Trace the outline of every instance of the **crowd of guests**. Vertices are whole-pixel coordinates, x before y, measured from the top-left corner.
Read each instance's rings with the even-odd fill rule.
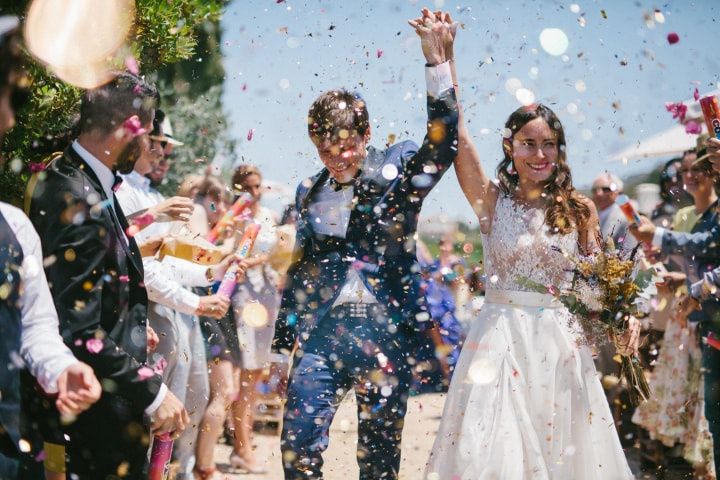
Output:
[[[264,460],[254,455],[252,434],[259,386],[268,370],[288,363],[287,355],[271,352],[284,284],[300,278],[286,278],[288,231],[281,226],[297,219],[292,207],[280,216],[260,203],[264,189],[262,171],[248,163],[238,166],[229,179],[207,172],[185,178],[174,197],[166,197],[158,190],[172,167],[173,151],[185,145],[174,135],[155,86],[127,71],[105,85],[83,92],[77,138],[28,183],[25,214],[7,204],[0,204],[0,262],[4,276],[0,291],[0,326],[5,344],[0,351],[7,368],[0,376],[0,478],[141,478],[154,438],[167,433],[173,437],[177,479],[209,480],[216,476],[215,446],[229,422],[234,433],[230,465],[247,473],[264,473]],[[642,248],[645,264],[659,272],[658,292],[645,325],[644,359],[651,371],[652,398],[633,411],[626,406],[614,347],[599,347],[595,361],[621,432],[633,423],[645,429],[645,436],[664,445],[663,457],[680,456],[707,478],[714,478],[718,424],[718,301],[715,295],[720,279],[718,188],[717,146],[709,152],[702,143],[667,163],[660,176],[661,202],[639,225],[630,224],[616,203],[624,183],[612,173],[601,174],[591,186],[603,236],[626,249]],[[447,390],[465,335],[468,306],[484,287],[480,269],[469,270],[453,251],[453,239],[443,238],[437,261],[419,241],[417,262],[423,274],[417,293],[425,299],[429,316],[439,328],[428,330],[429,343],[419,346],[412,375],[415,394]],[[22,89],[22,68],[16,25],[0,22],[1,135],[12,126],[15,93]],[[306,418],[292,404],[303,392],[293,392],[283,448],[299,452]],[[253,199],[248,209],[234,218],[215,246],[201,243],[242,195]],[[161,248],[170,237],[211,253],[211,260],[164,255]],[[337,225],[327,220],[325,237],[312,239],[308,251],[331,260],[341,246],[321,243],[334,235]],[[261,227],[250,257],[236,254],[242,233],[251,222]],[[321,185],[317,202],[337,202],[352,179]],[[232,296],[213,291],[232,266],[237,284]],[[398,443],[367,427],[364,434],[397,449]],[[300,471],[304,465],[284,456],[285,468]],[[349,318],[361,318],[369,313],[348,312]],[[322,98],[312,106],[322,115]],[[292,302],[305,303],[298,290]],[[273,386],[281,394],[285,387],[282,381]]]

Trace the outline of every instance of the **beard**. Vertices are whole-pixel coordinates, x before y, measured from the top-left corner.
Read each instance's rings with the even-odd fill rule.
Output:
[[[120,153],[116,162],[116,172],[123,174],[128,174],[133,171],[136,162],[140,157],[142,153],[141,137],[137,137],[129,143],[126,146]]]

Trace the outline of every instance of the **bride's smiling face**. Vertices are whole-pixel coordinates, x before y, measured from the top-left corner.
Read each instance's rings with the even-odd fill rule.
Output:
[[[550,179],[557,165],[559,150],[557,135],[543,118],[535,118],[527,123],[515,133],[512,139],[510,156],[512,156],[514,167],[517,172],[520,182],[543,183]],[[506,140],[506,148],[510,142]]]

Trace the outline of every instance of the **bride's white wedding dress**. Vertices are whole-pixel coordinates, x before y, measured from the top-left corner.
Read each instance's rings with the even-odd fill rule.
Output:
[[[544,223],[544,212],[539,209],[525,209],[506,196],[498,200],[490,233],[483,238],[487,282],[485,303],[471,327],[458,362],[448,394],[441,423],[426,470],[427,480],[501,480],[546,479],[611,480],[632,478],[589,348],[582,343],[571,314],[551,296],[528,291],[521,286],[523,277],[547,285],[568,286],[570,261],[552,247],[558,247],[573,256],[577,251],[577,234],[551,235]]]

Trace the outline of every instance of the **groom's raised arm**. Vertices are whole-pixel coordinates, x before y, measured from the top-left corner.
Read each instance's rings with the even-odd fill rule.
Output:
[[[404,178],[410,190],[421,198],[427,195],[454,161],[457,151],[458,129],[458,110],[450,61],[454,39],[454,25],[430,15],[409,22],[420,37],[422,49],[426,62],[425,74],[427,87],[427,104],[428,112],[427,133],[419,150],[406,149],[403,153]]]

